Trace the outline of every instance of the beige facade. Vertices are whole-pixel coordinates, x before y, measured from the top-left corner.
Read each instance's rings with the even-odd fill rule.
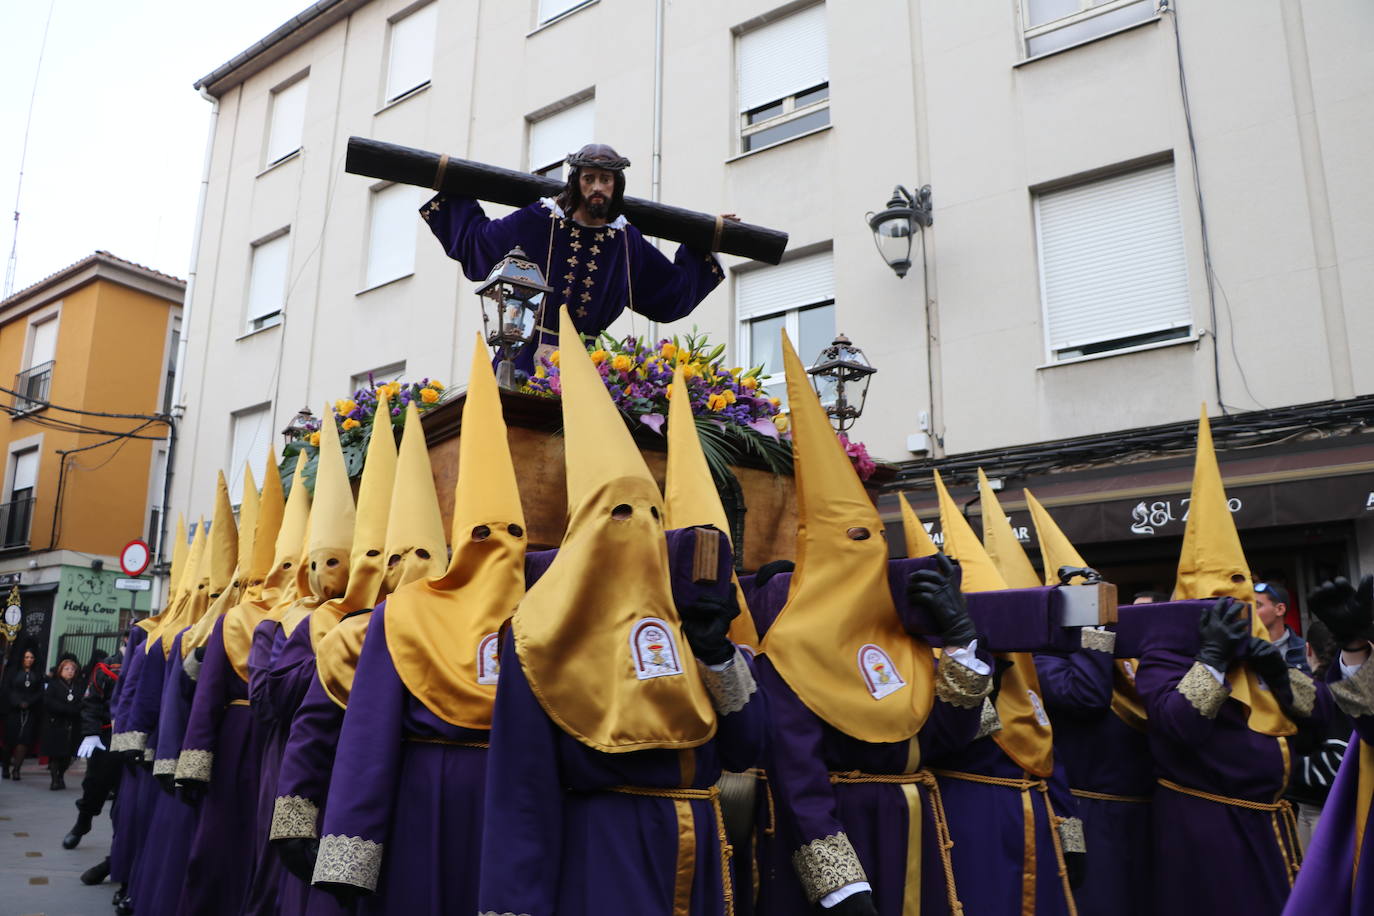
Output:
[[[406,376],[463,384],[468,344],[481,321],[472,287],[416,217],[394,232],[388,213],[420,203],[423,191],[377,194],[372,182],[343,172],[345,140],[355,134],[525,169],[543,118],[589,103],[595,136],[630,158],[629,193],[781,228],[791,234],[789,257],[830,252],[830,284],[797,306],[833,302],[834,329],[848,334],[879,369],[856,433],[880,459],[912,459],[909,437],[930,429],[932,454],[952,454],[1180,421],[1221,400],[1234,412],[1373,393],[1374,182],[1363,167],[1374,133],[1374,8],[1360,1],[1216,0],[1174,3],[1072,0],[835,0],[780,4],[774,0],[590,0],[433,0],[429,9],[403,0],[344,0],[311,11],[201,81],[217,108],[189,310],[182,432],[172,502],[193,514],[210,509],[212,475],[252,442],[261,450],[301,407],[345,396],[354,377],[404,362]],[[899,280],[877,255],[864,213],[881,209],[895,184],[932,186],[934,223],[915,244],[911,273]],[[691,316],[662,332],[701,330],[730,345],[734,364],[750,362],[748,329],[739,322],[741,276],[760,267],[725,258],[732,276]],[[824,99],[781,82],[776,121],[761,103],[750,126],[740,99],[764,100],[779,71],[756,46],[795,16],[820,17],[824,59],[817,70],[815,35],[777,31],[789,67],[824,78]],[[1103,280],[1121,299],[1122,342],[1094,341],[1096,281],[1075,269],[1074,250],[1109,272],[1142,261],[1146,273]],[[1093,181],[1129,196],[1106,198],[1121,256],[1094,247]],[[1169,283],[1175,298],[1161,334],[1129,326]],[[806,130],[771,146],[764,130],[806,116]],[[1168,242],[1129,231],[1138,208]],[[1130,177],[1154,174],[1148,202]],[[618,328],[648,332],[644,318],[624,318]],[[1193,144],[1179,84],[1186,77]]]

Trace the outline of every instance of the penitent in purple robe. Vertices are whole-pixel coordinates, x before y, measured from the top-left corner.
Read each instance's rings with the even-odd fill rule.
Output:
[[[465,275],[473,281],[485,279],[494,265],[518,245],[539,267],[553,291],[545,296],[541,334],[535,346],[523,348],[515,368],[528,373],[534,370],[534,354],[540,344],[556,348],[560,305],[566,304],[580,333],[596,335],[605,329],[627,308],[656,321],[672,321],[688,315],[725,277],[714,255],[680,246],[673,261],[669,260],[632,225],[620,218],[605,227],[586,227],[565,216],[551,200],[536,202],[500,219],[488,219],[477,200],[439,194],[421,209],[421,214],[450,257],[462,262]]]
[[[147,772],[140,766],[130,764],[126,756],[124,773],[117,802],[112,812],[113,834],[110,858],[110,878],[112,882],[123,885],[129,882],[143,839],[144,822],[140,812],[140,799],[144,794]],[[134,749],[125,734],[131,731],[124,726],[131,713],[136,690],[147,655],[142,649],[149,633],[142,627],[135,626],[131,629],[125,653],[126,660],[111,703],[112,733],[110,750],[115,753]]]
[[[185,884],[180,903],[180,913],[238,913],[244,902],[255,859],[257,830],[256,803],[261,744],[247,699],[247,684],[232,668],[223,645],[223,616],[216,621],[206,646],[176,773],[178,783],[205,783],[206,787],[188,857]]]
[[[1206,668],[1186,654],[1151,646],[1142,654],[1136,683],[1150,720],[1149,741],[1158,776],[1190,789],[1262,804],[1276,803],[1285,791],[1291,757],[1287,738],[1263,735],[1248,728],[1246,710]],[[1245,913],[1249,916],[1278,916],[1292,887],[1284,849],[1277,837],[1288,834],[1278,815],[1184,794],[1160,785],[1154,795],[1154,889],[1156,913]],[[1312,724],[1319,729],[1329,712],[1331,697],[1326,685],[1314,683],[1305,703]]]
[[[1152,760],[1145,733],[1127,724],[1111,709],[1115,667],[1108,639],[1101,641],[1102,649],[1083,648],[1068,655],[1036,654],[1035,662],[1045,705],[1053,724],[1055,758],[1063,764],[1083,825],[1088,856],[1086,876],[1074,894],[1079,912],[1139,916],[1152,912],[1151,887],[1151,798],[1155,786]],[[1103,794],[1136,801],[1104,799]]]

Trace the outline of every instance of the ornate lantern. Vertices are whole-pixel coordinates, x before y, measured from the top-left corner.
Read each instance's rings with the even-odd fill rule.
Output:
[[[893,194],[885,209],[877,213],[869,212],[865,217],[874,234],[875,244],[881,256],[900,278],[905,276],[911,265],[911,248],[914,234],[921,228],[933,225],[930,185],[923,186],[914,194],[901,185],[894,187]]]
[[[517,246],[495,265],[487,279],[474,290],[483,300],[483,322],[487,340],[501,360],[497,370],[497,380],[502,387],[515,388],[514,364],[523,349],[534,342],[545,296],[551,290],[538,266]]]
[[[308,406],[302,408],[291,420],[281,432],[287,445],[300,440],[307,438],[314,429],[314,416]]]
[[[816,361],[807,371],[811,376],[814,388],[838,432],[846,432],[862,414],[871,376],[877,371],[869,362],[860,349],[854,346],[844,334],[838,334],[831,345],[822,350]]]

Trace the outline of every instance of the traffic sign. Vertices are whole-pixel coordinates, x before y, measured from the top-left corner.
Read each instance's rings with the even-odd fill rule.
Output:
[[[123,549],[120,556],[120,565],[125,574],[132,577],[140,576],[149,565],[151,558],[150,549],[147,543],[139,539],[135,539],[127,544]]]
[[[115,582],[115,589],[135,591],[145,591],[151,589],[151,580],[146,579],[128,578],[117,578]]]

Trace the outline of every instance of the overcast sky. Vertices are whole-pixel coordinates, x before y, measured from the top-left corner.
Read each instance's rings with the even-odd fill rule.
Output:
[[[55,0],[41,70],[38,61],[50,0],[0,0],[0,264],[7,264],[14,232],[13,211],[27,114],[36,73],[37,88],[22,187],[15,292],[99,249],[184,278],[188,270],[198,188],[202,172],[210,106],[192,87],[193,83],[309,5],[309,0],[234,0],[228,3],[180,0]]]

